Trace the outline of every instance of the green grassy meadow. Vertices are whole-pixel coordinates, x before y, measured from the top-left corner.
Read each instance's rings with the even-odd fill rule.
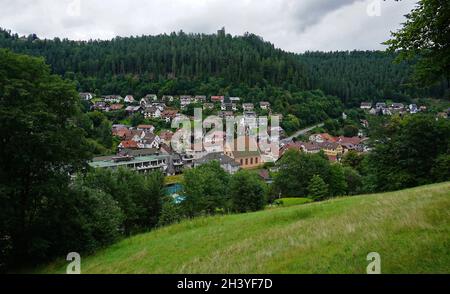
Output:
[[[368,252],[378,252],[381,256],[381,273],[450,273],[450,182],[388,193],[339,198],[327,201],[270,209],[254,213],[198,218],[125,239],[91,256],[82,256],[81,265],[82,273],[235,273],[366,273]],[[34,270],[38,273],[65,273],[66,261],[59,261]]]
[[[278,200],[281,201],[282,204],[279,206],[283,207],[287,207],[292,206],[309,203],[313,201],[312,200],[308,198],[298,198],[292,197],[294,198],[282,198]]]

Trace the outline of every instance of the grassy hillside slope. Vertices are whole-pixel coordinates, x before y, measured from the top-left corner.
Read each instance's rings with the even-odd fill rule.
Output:
[[[373,250],[381,254],[381,273],[450,273],[450,182],[395,192],[335,199],[329,201],[268,210],[254,213],[217,217],[206,217],[184,222],[124,240],[92,256],[82,258],[82,273],[365,273],[367,265],[366,255]],[[64,272],[65,264],[57,262],[38,270],[42,273]]]

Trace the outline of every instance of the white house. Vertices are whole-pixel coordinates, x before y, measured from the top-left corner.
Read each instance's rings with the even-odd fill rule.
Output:
[[[180,96],[180,104],[182,108],[183,108],[192,103],[192,99],[193,100],[191,96],[183,95],[185,96]]]
[[[218,131],[214,132],[214,131],[206,134],[203,139],[203,146],[206,152],[210,153],[213,152],[223,152],[224,148],[224,139],[226,135],[223,131]]]
[[[147,132],[152,133],[154,132],[155,128],[153,125],[139,125],[135,128],[139,131],[143,131]]]
[[[144,98],[148,99],[150,101],[155,102],[159,99],[158,98],[156,94],[147,94]]]
[[[150,149],[152,148],[159,149],[160,143],[161,145],[161,141],[160,137],[152,133],[146,133],[144,137],[138,143],[138,147],[141,149]]]
[[[145,131],[141,130],[131,130],[131,136],[130,140],[135,142],[139,142],[144,138],[146,134]]]
[[[370,102],[361,102],[360,109],[369,110],[372,108],[372,103]]]
[[[129,106],[127,107],[126,107],[125,111],[129,114],[133,114],[138,112],[142,109],[141,108],[140,106]]]
[[[93,94],[89,93],[79,93],[80,98],[82,98],[84,100],[92,100],[93,98]]]
[[[110,103],[120,103],[123,98],[119,95],[108,95],[104,97],[104,101]]]
[[[260,102],[260,108],[264,110],[266,110],[270,108],[270,103],[265,101],[261,101],[263,102]]]
[[[152,101],[146,98],[143,98],[140,100],[140,104],[142,108],[143,108],[147,107],[151,105]]]
[[[408,108],[409,108],[409,112],[412,114],[414,114],[418,112],[419,112],[419,110],[416,104],[410,104]]]
[[[127,103],[133,103],[135,100],[133,96],[132,95],[128,95],[124,98],[124,102]]]
[[[150,107],[146,107],[143,112],[145,118],[160,118],[162,113],[162,112],[158,107],[152,106],[148,106]]]
[[[211,153],[207,154],[203,157],[198,159],[194,161],[194,166],[197,167],[210,162],[213,161],[218,161],[220,165],[224,170],[230,174],[233,174],[240,170],[240,165],[232,158],[220,152],[216,152],[218,153]]]
[[[252,103],[244,103],[243,106],[243,110],[246,111],[253,111],[254,109],[254,104]]]
[[[162,96],[161,100],[164,102],[172,102],[174,101],[174,97],[170,95],[166,95]]]
[[[203,104],[203,108],[204,110],[208,109],[210,110],[214,109],[214,104],[212,103],[205,103]]]
[[[197,95],[194,97],[194,101],[197,103],[202,103],[206,102],[207,97],[205,96],[207,95]]]

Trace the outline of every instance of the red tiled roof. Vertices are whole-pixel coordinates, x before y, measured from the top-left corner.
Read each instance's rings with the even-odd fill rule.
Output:
[[[331,161],[337,161],[337,157],[335,156],[327,155],[327,156],[330,162]]]
[[[302,149],[301,144],[303,143],[299,141],[300,142],[295,142],[289,143],[285,145],[281,148],[280,153],[282,155],[287,151],[291,149],[298,150],[296,151],[301,151]]]
[[[155,128],[151,125],[139,125],[138,124],[137,129],[143,129],[143,130],[147,129],[151,129]]]
[[[132,149],[135,148],[135,149],[139,147],[138,146],[137,142],[130,140],[126,141],[122,141],[120,145],[121,145],[122,148]]]
[[[338,139],[334,137],[327,133],[321,133],[323,134],[319,134],[325,141],[336,142],[337,140]]]
[[[131,131],[126,128],[120,128],[113,131],[113,136],[117,136],[123,138],[127,137],[131,135]]]
[[[111,110],[119,110],[123,108],[124,106],[121,104],[112,104],[110,107]]]
[[[224,96],[211,96],[211,101],[222,101],[224,98]]]
[[[177,117],[175,116],[179,113],[178,112],[177,110],[165,110],[164,112],[163,110],[162,117],[167,117],[172,118]]]
[[[172,139],[174,133],[170,131],[162,131],[160,134],[160,138],[163,140],[171,140],[171,137]]]
[[[359,137],[345,137],[342,136],[338,137],[336,142],[343,144],[348,144],[357,145],[361,143],[362,139]]]

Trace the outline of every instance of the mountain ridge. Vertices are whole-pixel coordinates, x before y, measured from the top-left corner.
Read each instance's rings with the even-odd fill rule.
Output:
[[[448,86],[444,83],[428,89],[419,89],[410,77],[412,65],[406,63],[394,64],[395,54],[377,51],[325,52],[307,52],[300,54],[284,51],[256,35],[248,33],[241,36],[232,36],[220,30],[217,34],[187,34],[183,32],[150,36],[117,37],[111,40],[73,41],[59,38],[40,40],[35,34],[25,38],[4,29],[0,32],[0,47],[7,48],[19,53],[45,57],[54,72],[76,82],[79,91],[97,92],[101,94],[133,94],[143,96],[149,93],[180,95],[192,92],[210,95],[220,94],[238,96],[251,99],[255,96],[257,101],[268,98],[275,99],[280,91],[299,92],[319,89],[330,95],[338,96],[346,106],[357,106],[361,101],[390,99],[408,102],[412,98],[434,97],[441,98],[448,94]]]

